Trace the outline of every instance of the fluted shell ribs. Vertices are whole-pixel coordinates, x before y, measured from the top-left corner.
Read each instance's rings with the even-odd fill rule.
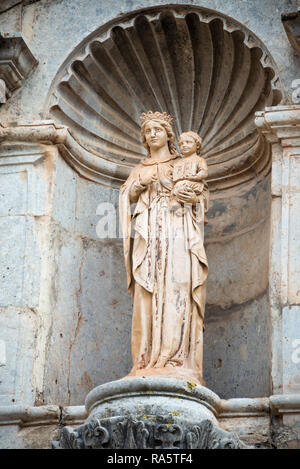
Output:
[[[274,71],[275,66],[265,46],[244,26],[215,12],[193,7],[185,8],[167,7],[146,10],[109,24],[106,28],[96,31],[67,62],[67,66],[59,72],[52,86],[50,99],[48,103],[49,116],[69,127],[71,135],[65,157],[75,169],[89,179],[117,187],[126,179],[130,171],[146,154],[140,140],[140,114],[145,111],[166,111],[174,117],[174,126],[177,136],[183,131],[193,130],[199,133],[203,139],[203,153],[209,165],[209,180],[210,190],[222,190],[251,180],[259,174],[267,174],[270,169],[270,153],[268,144],[258,134],[254,125],[254,112],[277,104],[281,99],[279,79]]]

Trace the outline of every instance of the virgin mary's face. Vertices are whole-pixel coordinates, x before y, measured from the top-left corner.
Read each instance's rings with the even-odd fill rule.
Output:
[[[159,122],[153,121],[149,121],[145,126],[144,130],[146,142],[150,148],[155,150],[167,145],[168,141],[168,138],[167,133],[165,129]]]

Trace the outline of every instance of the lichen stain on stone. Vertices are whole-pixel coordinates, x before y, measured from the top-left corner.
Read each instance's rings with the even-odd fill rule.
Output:
[[[113,415],[112,412],[112,411],[109,407],[105,409],[105,412],[101,414],[101,417],[102,419],[109,418]]]
[[[187,386],[189,390],[192,390],[195,386],[196,388],[197,384],[193,382],[188,382],[187,380]]]
[[[170,414],[174,416],[179,416],[180,414],[180,412],[175,410],[170,413]]]

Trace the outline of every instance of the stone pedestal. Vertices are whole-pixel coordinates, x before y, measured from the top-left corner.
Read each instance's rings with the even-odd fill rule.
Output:
[[[64,449],[68,448],[77,449],[99,449],[110,448],[121,449],[125,448],[134,449],[183,449],[228,448],[235,449],[244,447],[236,435],[219,428],[217,419],[220,403],[219,397],[207,388],[190,382],[169,378],[153,378],[126,378],[99,386],[90,392],[86,399],[86,408],[89,416],[85,423],[75,429],[67,426],[63,428],[60,441],[52,443],[55,448]]]

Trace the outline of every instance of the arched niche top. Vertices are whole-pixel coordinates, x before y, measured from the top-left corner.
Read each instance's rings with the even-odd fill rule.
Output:
[[[174,117],[174,126],[177,136],[183,131],[194,130],[203,137],[203,153],[209,165],[209,184],[212,191],[221,191],[253,180],[258,174],[262,176],[270,171],[270,146],[258,133],[254,124],[255,112],[279,103],[281,99],[280,82],[274,61],[263,43],[247,28],[233,19],[212,10],[190,5],[152,7],[119,17],[95,31],[79,45],[63,64],[53,82],[47,99],[46,110],[47,116],[68,127],[71,135],[68,146],[61,149],[66,159],[83,177],[105,184],[116,187],[123,183],[131,170],[146,154],[140,140],[140,114],[145,111],[166,111]]]

